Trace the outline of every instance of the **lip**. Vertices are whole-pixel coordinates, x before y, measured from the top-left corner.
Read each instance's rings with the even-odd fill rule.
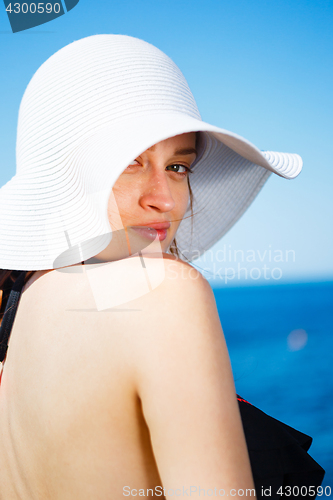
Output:
[[[167,230],[170,226],[170,223],[153,223],[149,225],[135,226],[129,227],[142,237],[149,240],[154,241],[157,236],[159,241],[163,241],[167,235]]]
[[[141,224],[137,226],[131,226],[132,228],[141,227],[150,227],[157,230],[162,230],[169,229],[171,224],[170,222],[149,222],[151,223],[147,223]]]

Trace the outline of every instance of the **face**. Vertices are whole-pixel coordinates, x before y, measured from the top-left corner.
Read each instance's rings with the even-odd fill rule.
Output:
[[[195,148],[196,134],[192,132],[172,137],[158,143],[145,151],[132,162],[118,178],[113,188],[114,199],[110,197],[108,209],[109,220],[113,231],[125,228],[129,235],[140,235],[141,238],[146,239],[148,244],[158,236],[162,252],[166,252],[174,237],[187,208],[189,200],[189,190],[187,178],[190,174],[190,168],[197,155]],[[115,210],[114,202],[119,210]]]

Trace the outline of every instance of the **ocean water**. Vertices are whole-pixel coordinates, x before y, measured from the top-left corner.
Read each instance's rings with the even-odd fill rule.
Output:
[[[243,287],[213,288],[217,306],[229,351],[237,393],[263,411],[313,438],[312,444],[308,452],[326,471],[323,486],[331,485],[333,497],[333,282],[322,283],[283,284]]]

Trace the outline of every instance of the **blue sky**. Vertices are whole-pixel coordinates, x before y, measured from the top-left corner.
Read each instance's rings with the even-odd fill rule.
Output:
[[[15,174],[15,144],[18,108],[26,86],[36,70],[52,54],[70,42],[89,35],[104,33],[127,34],[141,38],[155,45],[168,54],[178,65],[186,77],[204,120],[242,135],[263,150],[295,152],[301,155],[304,161],[303,171],[297,179],[289,181],[272,175],[253,204],[229,233],[204,258],[195,262],[208,278],[213,271],[222,277],[213,284],[269,283],[287,281],[333,280],[332,192],[333,184],[332,135],[333,83],[333,3],[327,0],[251,1],[247,0],[163,1],[126,0],[122,2],[80,0],[79,4],[67,14],[39,27],[15,34],[11,33],[4,6],[0,7],[0,55],[1,59],[0,102],[0,137],[1,153],[0,186]],[[217,250],[240,250],[229,262],[216,261]],[[244,281],[245,271],[228,280],[224,276],[236,271],[238,265],[248,268],[248,279]],[[246,257],[253,251],[256,261],[246,262]],[[280,261],[273,261],[278,254]]]

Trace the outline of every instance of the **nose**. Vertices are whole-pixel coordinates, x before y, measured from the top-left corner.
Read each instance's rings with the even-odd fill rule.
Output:
[[[140,203],[143,208],[147,208],[148,207],[163,212],[171,211],[175,206],[175,201],[172,195],[166,173],[163,171],[159,171],[152,169],[149,175],[145,179],[145,181],[140,199]]]

